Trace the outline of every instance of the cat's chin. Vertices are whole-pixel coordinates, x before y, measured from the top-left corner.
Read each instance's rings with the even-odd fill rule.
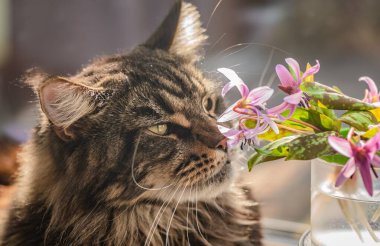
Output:
[[[195,183],[182,194],[182,196],[175,197],[174,200],[183,202],[194,201],[192,202],[199,201],[209,201],[214,199],[222,193],[228,190],[232,183],[235,172],[231,165],[229,161],[224,164],[222,168],[217,172],[203,180],[198,181]]]

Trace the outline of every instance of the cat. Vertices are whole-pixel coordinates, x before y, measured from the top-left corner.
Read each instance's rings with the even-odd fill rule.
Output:
[[[196,66],[203,58],[202,50],[207,38],[201,24],[199,12],[192,4],[177,0],[160,26],[148,40],[127,54],[115,55],[97,59],[74,76],[54,76],[35,69],[29,72],[26,83],[32,86],[39,99],[41,118],[30,140],[23,148],[20,158],[21,165],[18,181],[18,191],[1,232],[2,245],[164,245],[262,245],[258,203],[252,198],[247,190],[236,182],[237,173],[233,167],[224,136],[217,129],[216,118],[224,108],[223,101],[219,95],[218,83],[204,76]]]

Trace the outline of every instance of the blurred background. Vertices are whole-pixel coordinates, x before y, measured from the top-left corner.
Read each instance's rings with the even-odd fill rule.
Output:
[[[278,80],[273,72],[276,63],[284,63],[284,57],[294,57],[304,66],[308,61],[313,64],[317,58],[321,64],[321,70],[315,79],[330,85],[336,85],[349,94],[361,98],[366,86],[357,81],[360,76],[367,75],[380,82],[380,2],[375,0],[291,0],[285,1],[273,0],[188,0],[198,7],[210,38],[206,48],[206,60],[202,65],[206,73],[214,73],[218,67],[231,67],[252,87],[259,85],[276,85]],[[17,166],[15,159],[20,143],[25,142],[36,121],[35,99],[31,90],[23,85],[22,76],[27,69],[38,66],[49,73],[63,75],[76,73],[93,58],[101,55],[125,52],[144,41],[165,16],[173,1],[169,0],[64,0],[0,0],[0,184],[0,205],[3,209],[8,205],[7,194],[11,191],[12,175]],[[267,245],[295,245],[299,235],[308,228],[309,212],[309,162],[296,162],[286,163],[278,161],[265,165],[259,166],[250,173],[245,173],[244,180],[254,189],[254,195],[261,202]],[[273,104],[277,104],[283,99],[279,92],[275,92]]]

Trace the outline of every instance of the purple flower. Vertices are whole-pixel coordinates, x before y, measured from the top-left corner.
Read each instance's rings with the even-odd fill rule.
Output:
[[[278,115],[280,119],[284,120],[285,118],[279,115],[288,109],[290,111],[287,118],[290,118],[293,114],[298,105],[302,102],[303,98],[303,93],[300,88],[301,83],[304,81],[310,81],[310,78],[319,71],[320,67],[318,59],[316,65],[312,66],[308,66],[305,72],[301,73],[299,65],[297,61],[292,58],[287,58],[285,60],[289,67],[289,71],[283,64],[278,64],[276,67],[276,72],[279,78],[281,83],[278,87],[283,91],[290,95],[285,97],[283,103],[268,110],[268,114],[274,114]]]
[[[264,133],[269,129],[265,123],[263,124],[257,124],[255,128],[252,129],[248,128],[244,125],[244,120],[246,119],[244,119],[239,122],[239,130],[235,129],[232,129],[219,125],[218,126],[219,131],[227,138],[227,144],[230,148],[236,145],[240,142],[242,141],[246,142],[247,141],[250,143],[255,144],[259,144],[259,140],[257,136]]]
[[[224,122],[232,120],[238,118],[242,115],[247,114],[259,116],[262,114],[261,110],[265,108],[266,102],[273,94],[273,89],[266,86],[256,88],[250,91],[249,91],[248,87],[238,76],[233,70],[226,68],[219,68],[218,71],[225,75],[230,81],[226,84],[222,90],[222,96],[224,97],[228,91],[232,89],[233,87],[237,87],[241,95],[241,99],[234,103],[222,113],[217,122]]]
[[[368,193],[372,196],[373,194],[373,190],[371,174],[371,170],[372,166],[380,167],[380,157],[375,154],[380,149],[380,133],[379,133],[365,143],[362,141],[356,144],[350,140],[332,136],[328,138],[329,143],[336,151],[345,156],[350,158],[342,169],[336,181],[336,185],[337,187],[341,186],[344,182],[354,174],[357,168],[358,168],[362,177],[363,182]]]
[[[363,101],[369,103],[375,103],[379,104],[380,100],[380,95],[377,87],[375,83],[371,78],[367,77],[363,77],[359,78],[359,81],[363,81],[367,83],[369,90],[366,89],[365,94]]]

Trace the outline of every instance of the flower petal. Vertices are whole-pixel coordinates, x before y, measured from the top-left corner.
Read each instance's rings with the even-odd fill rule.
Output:
[[[359,81],[363,81],[366,82],[369,88],[369,94],[371,98],[377,98],[378,96],[378,89],[375,83],[370,77],[364,76],[365,77],[361,77],[360,76]],[[371,101],[372,103],[372,100]]]
[[[263,86],[254,89],[250,91],[247,97],[247,98],[251,100],[250,104],[254,106],[255,105],[260,105],[266,102],[273,94],[274,90],[271,88],[267,86]]]
[[[279,114],[283,112],[288,109],[289,109],[289,104],[286,102],[285,102],[281,103],[281,104],[267,110],[267,113],[270,114]]]
[[[294,72],[296,77],[295,79],[298,80],[300,77],[300,68],[299,64],[295,59],[291,58],[286,58],[285,60],[286,62],[291,68]]]
[[[344,182],[354,174],[356,170],[355,162],[354,158],[350,158],[342,169],[336,181],[335,186],[337,187],[341,186]]]
[[[297,105],[300,103],[303,95],[303,93],[301,90],[295,93],[285,97],[284,100],[286,102],[290,104]]]
[[[378,149],[379,151],[380,145],[380,133],[377,133],[377,134],[368,140],[365,144],[363,148],[365,148],[368,153],[370,154],[374,154]],[[372,159],[373,155],[371,157]]]
[[[302,80],[308,77],[317,73],[318,73],[319,69],[320,69],[320,65],[318,60],[316,60],[316,65],[313,66],[306,70],[302,76]]]
[[[238,103],[239,102],[235,102],[235,103],[226,109],[219,117],[217,121],[218,122],[226,122],[240,117],[240,114],[234,111],[233,109]]]
[[[370,170],[371,172],[370,164],[369,160],[365,160],[361,163],[358,163],[359,170],[362,177],[363,182],[366,189],[370,196],[374,195],[373,194],[372,178],[371,175]]]
[[[353,157],[353,153],[352,150],[351,145],[348,140],[334,136],[329,136],[328,139],[329,144],[338,152],[347,157]]]
[[[240,131],[236,129],[232,129],[219,125],[217,126],[219,130],[225,137],[230,138],[231,138],[239,134],[242,131]]]
[[[289,113],[285,116],[281,115],[278,115],[279,119],[279,120],[283,121],[287,120],[292,117],[297,107],[297,105],[292,104],[288,104]]]
[[[372,165],[376,167],[380,167],[380,157],[376,155],[374,155],[374,157],[372,159]]]
[[[268,117],[266,115],[262,115],[263,117],[264,123],[265,121],[268,125],[269,123],[270,128],[277,134],[279,134],[279,129],[276,123]]]
[[[243,133],[246,139],[250,139],[254,141],[255,143],[257,140],[257,136],[266,132],[269,130],[267,122],[263,124],[258,124],[256,125],[258,126],[253,129],[249,129]]]
[[[281,84],[285,87],[292,87],[297,86],[297,83],[291,74],[286,67],[281,64],[277,64],[275,70],[276,68],[276,72],[280,80]]]
[[[236,72],[231,69],[225,68],[220,68],[216,70],[218,71],[228,78],[231,81],[225,85],[222,90],[222,96],[224,97],[227,92],[232,88],[235,86],[237,87],[242,97],[247,97],[249,90],[247,86],[236,73]]]

